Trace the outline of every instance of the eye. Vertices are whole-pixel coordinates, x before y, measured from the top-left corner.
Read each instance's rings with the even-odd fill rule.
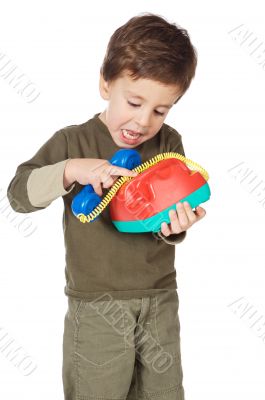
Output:
[[[136,104],[129,101],[127,101],[129,105],[134,106],[132,107],[136,107],[140,106],[140,104]]]
[[[127,102],[130,106],[134,107],[138,107],[142,106],[140,104],[136,104],[131,102],[127,100]],[[154,110],[154,113],[159,116],[163,116],[165,114],[156,110]]]
[[[155,110],[155,113],[160,116],[163,116],[165,114],[160,112],[159,112]]]

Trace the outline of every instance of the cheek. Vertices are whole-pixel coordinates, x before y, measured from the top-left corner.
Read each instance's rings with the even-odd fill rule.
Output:
[[[111,126],[112,130],[116,131],[119,127],[119,120],[117,115],[113,115],[112,113],[111,122]]]
[[[133,114],[126,104],[119,103],[117,106],[112,108],[112,120],[114,124],[115,122],[116,127],[119,128],[122,126],[124,126],[129,120],[133,118]]]
[[[155,136],[161,128],[163,124],[163,123],[155,121],[154,123],[153,121],[152,132],[150,134],[149,138],[151,138]]]
[[[123,115],[120,109],[115,107],[111,110],[110,115],[110,125],[112,129],[112,130],[116,131],[120,129],[120,127],[123,123],[122,119],[122,115]]]

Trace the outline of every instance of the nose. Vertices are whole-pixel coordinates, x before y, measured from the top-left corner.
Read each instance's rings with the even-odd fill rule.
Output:
[[[135,119],[138,126],[143,127],[141,128],[146,128],[150,127],[151,123],[151,113],[146,110],[138,110],[138,112]]]

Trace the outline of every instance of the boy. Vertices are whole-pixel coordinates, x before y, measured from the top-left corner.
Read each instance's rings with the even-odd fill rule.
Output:
[[[65,293],[68,297],[68,308],[65,318],[63,345],[63,376],[65,400],[116,399],[154,399],[184,400],[183,377],[181,363],[176,275],[174,265],[175,249],[174,245],[184,240],[188,228],[205,216],[205,210],[198,206],[194,213],[189,205],[178,205],[176,211],[170,210],[170,224],[162,223],[160,234],[145,233],[131,234],[117,231],[111,221],[107,207],[96,221],[89,224],[82,224],[71,212],[71,200],[81,190],[82,186],[91,183],[98,195],[105,195],[119,176],[136,176],[128,169],[112,166],[108,161],[119,148],[135,148],[140,154],[143,163],[159,153],[171,151],[185,155],[180,134],[164,122],[169,110],[183,95],[188,88],[195,73],[197,61],[196,52],[191,43],[187,31],[154,14],[145,13],[131,19],[115,31],[110,40],[100,73],[100,94],[108,103],[107,108],[83,124],[64,127],[55,133],[37,152],[31,159],[18,166],[16,173],[8,188],[8,197],[11,205],[17,212],[33,212],[45,208],[58,197],[63,196],[64,206],[63,224],[66,252],[65,276],[66,280]]]

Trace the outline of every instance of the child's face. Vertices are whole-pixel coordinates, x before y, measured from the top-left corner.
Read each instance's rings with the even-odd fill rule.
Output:
[[[166,85],[153,80],[140,78],[135,81],[125,72],[113,82],[107,83],[100,75],[100,93],[103,99],[108,100],[108,105],[106,109],[99,117],[105,124],[109,130],[114,141],[119,147],[126,148],[133,148],[150,139],[158,133],[170,109],[174,103],[181,95],[180,91],[177,85]],[[129,139],[128,133],[134,136]]]

